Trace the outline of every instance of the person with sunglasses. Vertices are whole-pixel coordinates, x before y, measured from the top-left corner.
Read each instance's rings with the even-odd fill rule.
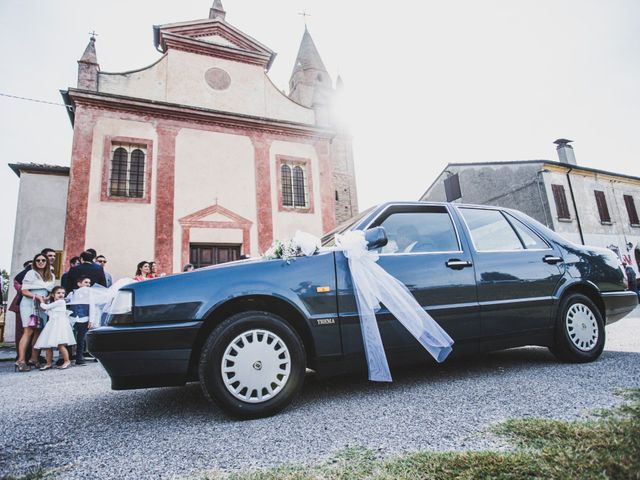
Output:
[[[106,270],[107,259],[106,259],[104,255],[98,255],[96,258],[96,263],[97,263],[103,267],[103,269],[106,281],[106,286],[107,288],[111,287],[112,283],[113,283],[111,274],[109,274]]]
[[[22,292],[23,297],[20,303],[20,313],[24,331],[18,347],[18,359],[16,363],[16,371],[27,372],[33,367],[39,368],[38,355],[38,350],[33,347],[29,364],[25,361],[27,347],[31,344],[31,339],[36,340],[47,319],[46,313],[39,308],[53,288],[55,283],[55,278],[51,270],[51,265],[47,256],[40,253],[34,256],[31,270],[27,272],[22,283]]]

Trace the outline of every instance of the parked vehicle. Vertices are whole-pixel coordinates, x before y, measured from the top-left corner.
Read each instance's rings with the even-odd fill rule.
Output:
[[[358,313],[347,260],[341,251],[322,251],[312,256],[296,258],[292,261],[251,259],[128,285],[120,290],[107,316],[107,325],[89,333],[89,348],[110,374],[113,390],[180,385],[199,380],[205,395],[233,416],[248,418],[272,415],[287,406],[302,388],[307,367],[321,377],[366,370]],[[639,304],[635,292],[626,289],[625,274],[616,255],[609,250],[576,245],[518,211],[488,206],[416,202],[394,202],[372,208],[323,238],[323,245],[332,247],[334,234],[352,230],[365,230],[371,248],[381,253],[377,263],[407,286],[415,298],[454,340],[453,356],[527,345],[547,346],[562,362],[588,362],[599,358],[605,344],[605,325],[620,319]],[[390,365],[433,361],[408,331],[383,308],[376,317]]]

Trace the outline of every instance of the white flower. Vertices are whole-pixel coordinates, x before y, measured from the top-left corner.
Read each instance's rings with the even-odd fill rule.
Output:
[[[293,239],[283,241],[275,240],[269,249],[263,254],[263,258],[268,259],[283,259],[288,263],[296,257],[304,255],[307,256],[313,255],[319,249],[321,245],[319,238],[307,233],[297,231]]]

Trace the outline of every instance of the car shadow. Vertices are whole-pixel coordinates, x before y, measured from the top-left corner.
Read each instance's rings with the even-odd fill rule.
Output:
[[[382,392],[400,394],[408,388],[428,387],[436,389],[447,386],[454,382],[465,382],[475,379],[479,381],[485,379],[487,383],[495,383],[497,375],[510,377],[514,381],[524,376],[543,377],[562,371],[569,372],[576,369],[595,371],[603,370],[602,374],[610,369],[610,364],[628,365],[632,362],[640,361],[640,352],[604,351],[601,357],[595,362],[579,364],[561,362],[544,347],[520,347],[516,348],[453,358],[442,364],[428,363],[392,368],[393,382],[388,383],[368,381],[366,373],[345,375],[324,379],[308,375],[301,395],[297,402],[298,406],[310,406],[320,398],[328,398],[338,403],[342,397],[347,398],[357,391],[361,401],[366,401],[367,397],[374,398]]]
[[[435,395],[454,384],[472,381],[483,382],[492,386],[497,382],[514,382],[523,377],[545,377],[561,371],[569,372],[576,368],[595,371],[608,371],[617,363],[626,365],[640,361],[640,353],[632,352],[605,351],[597,362],[582,364],[560,363],[545,347],[523,347],[451,359],[442,364],[429,363],[392,368],[393,383],[369,382],[365,373],[338,376],[325,379],[318,378],[313,374],[308,374],[300,396],[283,414],[299,411],[309,411],[324,406],[328,401],[334,407],[347,400],[352,401],[355,392],[359,402],[373,401],[383,393],[389,394],[401,401],[408,389],[429,390]],[[145,420],[161,419],[166,423],[174,422],[178,424],[188,418],[190,422],[204,421],[222,424],[235,423],[237,419],[230,417],[206,399],[198,382],[192,382],[183,387],[169,387],[139,390],[107,391],[99,398],[93,400],[85,413],[95,415],[96,410],[108,417],[116,417],[120,420],[135,423]],[[75,407],[81,410],[82,406]]]

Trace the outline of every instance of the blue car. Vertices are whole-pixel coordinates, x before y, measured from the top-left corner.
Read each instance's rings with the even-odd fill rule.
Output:
[[[291,261],[250,259],[128,285],[119,291],[106,317],[106,325],[89,332],[89,349],[109,372],[114,390],[182,385],[190,381],[199,381],[206,396],[234,417],[251,418],[273,415],[287,406],[301,390],[308,368],[319,377],[367,371],[357,305],[347,258],[340,250],[328,248],[310,256],[297,257]],[[574,244],[518,211],[488,206],[418,202],[392,202],[370,209],[322,238],[323,246],[334,247],[334,235],[352,230],[363,230],[370,249],[379,252],[379,266],[406,285],[412,296],[454,340],[452,355],[470,354],[527,345],[546,346],[562,362],[587,362],[596,360],[604,349],[606,325],[621,319],[638,305],[638,296],[627,288],[625,273],[616,255],[608,250]],[[421,345],[383,305],[376,318],[390,367],[433,361]]]

